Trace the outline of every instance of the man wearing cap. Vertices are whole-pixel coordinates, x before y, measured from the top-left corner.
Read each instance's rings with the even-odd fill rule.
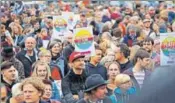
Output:
[[[14,84],[15,84],[16,80],[16,68],[15,68],[13,63],[8,61],[4,61],[6,62],[2,62],[1,67],[1,82],[6,86],[7,90],[7,95],[9,98],[12,94],[11,93],[11,89]]]
[[[78,101],[77,103],[112,103],[112,101],[106,96],[107,90],[106,86],[107,82],[102,78],[104,77],[100,77],[102,76],[98,74],[94,74],[90,76],[86,79],[85,84],[86,88],[85,86],[86,97]]]
[[[1,54],[2,56],[2,61],[10,61],[15,65],[13,66],[17,69],[19,78],[18,79],[20,80],[25,78],[24,71],[24,67],[22,63],[15,57],[15,52],[14,52],[12,47],[4,47],[2,50]]]
[[[151,28],[151,19],[144,19],[143,21],[144,25],[143,32],[144,32],[146,37],[150,37],[154,39],[156,38],[156,34]]]
[[[70,64],[72,68],[64,78],[63,77],[61,88],[62,86],[62,90],[65,102],[68,103],[75,103],[80,99],[83,97],[83,92],[82,92],[85,88],[85,81],[87,76],[86,76],[84,68],[85,69],[84,55],[82,53],[78,52],[74,52],[70,55],[69,60]]]

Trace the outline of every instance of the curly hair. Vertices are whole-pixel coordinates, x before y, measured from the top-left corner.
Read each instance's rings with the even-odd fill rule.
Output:
[[[31,77],[24,79],[22,82],[22,83],[20,87],[21,91],[23,91],[25,85],[30,84],[40,92],[41,92],[41,97],[44,93],[44,91],[45,87],[41,79],[37,77]]]

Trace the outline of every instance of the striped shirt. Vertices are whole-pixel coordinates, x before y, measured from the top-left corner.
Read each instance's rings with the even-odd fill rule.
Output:
[[[141,89],[141,87],[142,87],[145,76],[145,72],[143,71],[139,71],[141,72],[135,72],[133,73],[135,78],[138,83]]]

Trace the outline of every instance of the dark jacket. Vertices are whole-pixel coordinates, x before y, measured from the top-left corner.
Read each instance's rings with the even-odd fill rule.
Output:
[[[73,95],[78,95],[80,99],[83,98],[83,91],[85,88],[85,81],[87,76],[86,75],[85,71],[83,71],[82,75],[77,75],[73,72],[72,68],[67,75],[66,75],[64,79],[63,77],[62,83],[61,85],[64,98],[67,102],[65,103],[75,103],[77,100],[76,101],[73,97]]]
[[[111,99],[108,97],[106,97],[104,98],[102,103],[112,103]],[[82,99],[77,102],[75,103],[90,103],[88,100]],[[100,101],[100,103],[101,103],[101,102]]]
[[[75,49],[73,45],[71,44],[70,44],[63,49],[63,54],[64,58],[68,61],[69,59],[69,57],[74,50]]]
[[[123,39],[123,43],[127,44],[130,48],[131,47],[136,44],[138,43],[137,38],[137,36],[132,37],[128,34],[124,36]]]
[[[175,68],[174,70],[175,65],[171,66],[167,66],[161,67],[156,68],[154,72],[151,75],[148,82],[144,85],[141,91],[135,98],[131,98],[130,103],[175,103],[174,95],[175,91],[174,86],[175,88],[175,77],[174,72],[175,74]]]
[[[120,64],[121,70],[120,72],[122,73],[128,69],[133,67],[133,64],[130,60],[124,64]]]
[[[15,81],[11,83],[13,84],[8,84],[5,80],[4,82],[3,76],[1,76],[1,84],[2,82],[5,86],[7,90],[7,98],[13,97],[12,96],[12,91],[11,90],[13,86],[16,82]]]
[[[28,55],[26,54],[26,50],[23,50],[19,52],[16,56],[17,59],[22,62],[22,63],[24,67],[25,77],[29,77],[31,74],[32,68],[32,64],[38,59],[37,54],[38,53],[35,49],[34,52],[35,61],[32,61]]]
[[[99,64],[96,65],[98,66],[95,66],[92,64],[88,62],[87,64],[86,62],[85,69],[85,70],[88,76],[92,75],[93,74],[99,74],[105,79],[103,80],[107,80],[107,70],[103,65]]]

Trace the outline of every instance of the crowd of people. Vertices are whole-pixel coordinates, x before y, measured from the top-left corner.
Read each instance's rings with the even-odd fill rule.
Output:
[[[112,1],[107,4],[92,4],[86,0],[72,3],[54,0],[56,1],[41,1],[32,3],[28,3],[20,1],[1,1],[0,13],[1,55],[1,103],[130,103],[130,99],[134,98],[134,97],[150,79],[150,75],[160,66],[160,37],[161,33],[166,33],[175,32],[175,3],[171,1]],[[93,29],[95,55],[89,56],[75,50],[75,44],[73,38],[75,29],[80,28],[89,27],[90,25]],[[79,20],[70,27],[65,30],[65,35],[63,39],[53,38],[53,16],[60,15],[62,11],[67,12],[72,12],[80,16]],[[49,40],[47,47],[44,47],[44,40]]]

